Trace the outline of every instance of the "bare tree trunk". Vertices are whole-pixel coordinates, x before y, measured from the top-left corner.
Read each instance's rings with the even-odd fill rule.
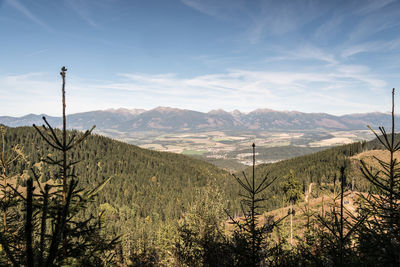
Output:
[[[4,188],[3,197],[5,202],[6,202],[7,192],[7,176],[6,171],[7,165],[6,167],[5,150],[5,134],[2,130],[2,158],[1,158],[3,173],[2,173],[4,184]],[[3,219],[4,233],[6,233],[7,229],[7,208],[5,207],[3,211]]]
[[[290,226],[291,232],[290,239],[290,243],[293,247],[293,210],[292,201],[290,201]]]

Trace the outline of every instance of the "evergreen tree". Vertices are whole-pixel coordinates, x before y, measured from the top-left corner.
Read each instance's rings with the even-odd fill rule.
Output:
[[[233,234],[233,250],[235,261],[235,266],[263,266],[268,256],[268,238],[279,221],[274,221],[272,217],[266,218],[266,222],[261,227],[259,224],[259,220],[261,205],[262,202],[266,200],[259,195],[268,188],[277,178],[277,177],[270,179],[268,174],[259,182],[256,181],[255,174],[255,145],[253,142],[253,162],[251,179],[249,180],[244,171],[242,179],[235,175],[234,176],[241,188],[245,190],[245,193],[239,195],[242,197],[241,201],[244,218],[235,219],[230,215],[231,223],[236,226],[236,228]]]
[[[228,237],[226,236],[224,228],[226,216],[224,212],[224,203],[221,191],[215,187],[215,182],[209,184],[203,189],[197,191],[194,202],[179,223],[178,232],[179,236],[175,244],[175,253],[177,260],[177,264],[181,264],[187,266],[229,266],[233,264],[233,259],[229,244]]]
[[[63,126],[61,132],[52,128],[44,117],[43,131],[34,125],[39,134],[50,147],[59,152],[59,156],[48,156],[42,161],[58,168],[58,172],[52,180],[61,180],[60,184],[55,183],[43,185],[39,180],[40,176],[32,169],[33,178],[29,178],[26,183],[26,194],[20,193],[17,188],[7,184],[18,196],[13,198],[23,206],[22,215],[24,219],[22,224],[17,225],[18,233],[23,233],[18,240],[10,243],[6,235],[15,234],[6,229],[4,234],[0,233],[0,242],[4,249],[7,258],[13,265],[42,266],[78,265],[93,266],[109,262],[113,255],[108,253],[116,244],[117,238],[106,239],[102,236],[100,221],[91,214],[85,214],[88,205],[109,179],[92,190],[83,190],[78,188],[78,177],[73,168],[79,161],[72,158],[72,151],[90,134],[94,127],[80,136],[76,134],[69,136],[66,129],[65,102],[65,76],[66,68],[63,67],[61,73],[62,78]],[[35,193],[34,181],[38,189],[39,193]],[[20,248],[19,251],[11,248]]]
[[[386,161],[377,157],[373,157],[379,165],[379,169],[375,169],[368,165],[365,161],[361,161],[362,166],[361,170],[364,176],[374,187],[374,192],[363,198],[363,204],[360,209],[360,212],[364,213],[368,218],[359,232],[360,248],[362,258],[366,259],[366,264],[373,264],[377,266],[400,266],[400,260],[400,168],[399,163],[394,154],[400,150],[400,142],[395,139],[394,110],[394,97],[395,91],[393,88],[392,95],[392,125],[391,134],[387,133],[384,127],[379,128],[381,136],[371,129],[378,140],[389,154],[390,160]]]
[[[290,210],[289,208],[290,218],[290,244],[293,245],[293,216],[295,213],[293,207],[301,197],[302,195],[301,189],[301,185],[300,181],[295,178],[293,170],[290,170],[290,171],[289,175],[284,178],[285,180],[286,181],[282,182],[283,191],[286,196],[286,197],[290,204]]]
[[[324,266],[349,266],[358,265],[361,263],[358,256],[357,247],[356,232],[365,221],[366,217],[361,214],[354,214],[345,207],[344,200],[350,193],[346,193],[346,165],[340,168],[340,191],[338,195],[334,196],[333,203],[331,203],[330,210],[321,215],[317,215],[319,226],[317,231],[316,231],[314,248],[318,247],[320,253],[318,254],[319,259],[313,261],[315,262],[322,261]]]
[[[19,183],[15,176],[20,177],[11,167],[17,162],[23,160],[23,155],[19,147],[16,146],[11,149],[11,153],[7,154],[6,151],[6,129],[2,126],[0,126],[2,144],[1,148],[2,148],[0,160],[1,177],[0,190],[0,204],[2,215],[2,219],[0,223],[0,244],[2,249],[0,251],[0,265],[18,265],[23,256],[24,252],[21,241],[23,238],[23,228],[21,222],[21,214],[19,211],[21,204],[18,197]],[[11,180],[17,181],[14,187],[10,187]]]

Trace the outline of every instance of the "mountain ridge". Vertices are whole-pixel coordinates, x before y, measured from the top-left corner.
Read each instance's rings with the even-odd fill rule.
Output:
[[[150,110],[121,108],[91,111],[71,114],[67,116],[70,127],[74,129],[85,129],[95,124],[100,131],[111,129],[124,132],[135,131],[162,131],[169,132],[229,130],[238,131],[250,130],[271,131],[283,131],[316,129],[327,130],[365,130],[367,125],[374,127],[383,126],[390,126],[391,114],[378,112],[349,114],[338,116],[325,113],[307,113],[296,111],[278,111],[270,109],[257,109],[247,113],[236,110],[230,112],[220,109],[204,112],[160,106]],[[44,115],[28,114],[20,117],[0,116],[0,123],[11,127],[28,126],[34,124],[42,124],[42,117],[45,116],[49,122],[57,127],[61,126],[61,118]],[[395,115],[396,121],[400,121],[400,116]]]

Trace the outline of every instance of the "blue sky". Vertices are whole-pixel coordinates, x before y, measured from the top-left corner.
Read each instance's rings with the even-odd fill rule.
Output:
[[[391,0],[303,1],[292,0],[268,1],[246,0],[95,0],[50,0],[46,1],[0,0],[0,115],[20,116],[30,113],[60,115],[60,67],[64,65],[68,68],[67,77],[67,113],[73,113],[92,110],[124,107],[149,109],[159,106],[168,106],[203,111],[215,109],[250,111],[259,108],[340,114],[382,111],[389,111],[391,88],[398,86],[400,79],[400,2]]]

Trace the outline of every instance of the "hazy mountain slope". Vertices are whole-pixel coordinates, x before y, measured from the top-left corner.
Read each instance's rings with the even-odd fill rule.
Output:
[[[332,115],[321,113],[311,113],[289,112],[281,112],[270,110],[266,110],[256,110],[247,114],[246,119],[246,126],[251,129],[261,129],[265,130],[268,129],[272,130],[285,129],[307,130],[312,129],[350,129],[351,125],[342,123],[340,118]]]
[[[61,124],[61,118],[48,116],[44,114],[37,115],[35,114],[29,114],[21,117],[1,116],[0,117],[0,124],[3,124],[10,127],[28,126],[32,126],[32,124],[42,125],[44,123],[42,117],[44,116],[46,117],[48,122],[53,125],[57,125]]]
[[[132,119],[127,121],[119,126],[119,129],[123,131],[145,131],[150,130],[171,131],[180,130],[191,129],[195,128],[197,124],[206,124],[207,122],[205,117],[203,113],[195,111],[175,109],[166,107],[158,107],[158,108],[142,113]]]
[[[230,113],[222,110],[216,110],[205,113],[196,111],[179,109],[166,107],[159,107],[148,111],[140,110],[116,109],[118,110],[103,110],[72,114],[68,116],[69,127],[76,129],[84,129],[96,123],[98,130],[116,130],[125,132],[134,131],[156,131],[173,132],[186,131],[190,132],[201,131],[226,130],[257,130],[261,131],[310,130],[365,130],[367,125],[374,127],[383,126],[390,126],[390,114],[384,113],[350,114],[351,115],[338,116],[322,113],[306,113],[290,111],[277,111],[266,109],[260,109],[246,114],[236,111]],[[20,126],[28,126],[34,123],[40,122],[42,115],[37,115],[32,114],[17,118],[8,116],[0,116],[0,123],[13,127]],[[53,124],[58,125],[62,122],[59,118],[50,117],[46,116]],[[400,122],[399,116],[396,116],[396,123]]]

